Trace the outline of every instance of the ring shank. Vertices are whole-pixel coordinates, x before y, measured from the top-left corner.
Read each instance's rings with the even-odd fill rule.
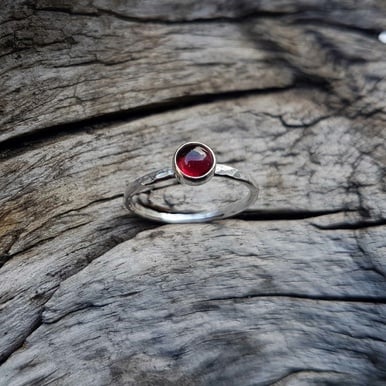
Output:
[[[256,184],[251,181],[251,179],[243,175],[238,169],[225,165],[217,164],[215,170],[214,177],[220,177],[234,180],[248,188],[248,194],[243,198],[234,203],[212,211],[205,211],[186,213],[173,213],[159,210],[149,204],[148,206],[139,200],[139,195],[143,193],[149,193],[152,191],[179,184],[178,180],[175,177],[174,171],[170,168],[166,168],[146,175],[129,184],[125,192],[124,199],[125,206],[131,211],[141,216],[152,220],[170,223],[190,223],[211,221],[226,218],[240,213],[252,204],[257,199],[258,191]]]

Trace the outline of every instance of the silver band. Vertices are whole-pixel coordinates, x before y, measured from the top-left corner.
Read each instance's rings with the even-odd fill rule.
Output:
[[[227,178],[238,182],[248,188],[248,194],[243,198],[227,206],[211,211],[184,213],[175,213],[162,211],[140,199],[140,195],[144,193],[149,194],[153,191],[170,186],[179,184],[181,182],[176,175],[175,169],[167,168],[148,174],[127,185],[124,197],[125,206],[131,211],[142,217],[157,221],[168,223],[186,223],[205,222],[219,219],[223,219],[237,214],[243,211],[253,203],[257,199],[258,193],[258,188],[250,179],[241,173],[238,169],[226,165],[219,164],[215,165],[213,176],[216,178]]]

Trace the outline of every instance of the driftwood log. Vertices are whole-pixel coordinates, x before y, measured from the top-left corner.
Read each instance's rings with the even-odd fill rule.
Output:
[[[377,37],[386,26],[385,1],[259,0],[165,1],[4,0],[0,16],[0,150],[1,213],[0,220],[0,385],[386,385],[386,46]],[[213,147],[219,161],[249,172],[260,186],[260,197],[252,209],[234,218],[209,224],[163,225],[145,221],[129,214],[121,204],[125,183],[147,172],[169,165],[175,148],[187,140],[199,140]],[[155,198],[170,206],[194,205],[196,197],[216,199],[217,184],[201,186],[199,194],[175,190]]]

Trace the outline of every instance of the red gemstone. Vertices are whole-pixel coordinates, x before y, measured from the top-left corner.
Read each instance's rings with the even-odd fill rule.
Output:
[[[214,162],[214,158],[211,151],[206,147],[202,145],[192,143],[194,144],[187,144],[180,149],[176,155],[176,163],[179,169],[185,176],[190,177],[198,178],[203,176],[209,172],[213,166]]]

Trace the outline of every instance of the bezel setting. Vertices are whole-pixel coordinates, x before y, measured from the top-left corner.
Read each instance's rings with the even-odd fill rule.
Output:
[[[209,181],[213,176],[215,171],[216,165],[216,158],[214,153],[212,149],[208,146],[202,143],[198,142],[188,142],[183,144],[178,148],[174,154],[173,159],[173,169],[175,173],[176,178],[180,183],[194,186],[203,184]],[[189,175],[182,170],[178,165],[178,160],[182,155],[180,154],[188,148],[194,149],[196,147],[201,147],[208,154],[211,159],[211,165],[209,170],[204,173],[200,175],[196,176]]]

